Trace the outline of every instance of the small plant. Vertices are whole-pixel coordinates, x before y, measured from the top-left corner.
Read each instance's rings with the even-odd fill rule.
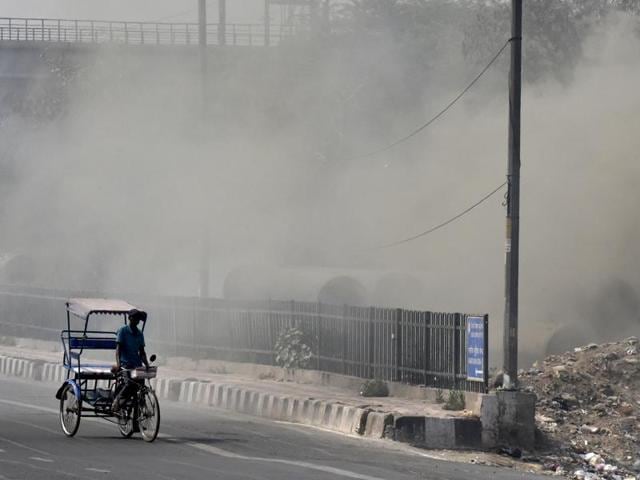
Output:
[[[451,410],[455,411],[464,410],[465,406],[465,401],[464,392],[457,390],[450,390],[448,398],[443,408],[443,409],[447,410]]]
[[[439,404],[443,403],[445,402],[443,390],[440,388],[439,387],[436,391],[435,396],[435,402]]]
[[[282,330],[278,336],[275,346],[276,358],[276,363],[289,371],[301,368],[305,368],[308,364],[312,355],[311,348],[304,343],[304,333],[298,327],[287,327]]]
[[[0,338],[0,344],[8,346],[16,346],[16,342],[14,338],[12,337],[7,337],[3,336],[1,337]]]
[[[385,397],[389,396],[389,389],[387,383],[379,379],[371,379],[364,382],[361,386],[360,391],[360,395],[366,397]]]
[[[272,372],[262,372],[258,374],[258,379],[261,380],[271,380],[275,379],[275,374]]]

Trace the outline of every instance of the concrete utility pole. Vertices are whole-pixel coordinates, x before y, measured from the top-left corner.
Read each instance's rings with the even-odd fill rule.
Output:
[[[520,182],[520,147],[522,48],[522,0],[512,0],[512,27],[510,81],[509,96],[508,181],[506,231],[506,243],[505,310],[503,343],[504,357],[504,380],[503,384],[505,389],[517,389],[518,351],[518,292],[519,258]]]

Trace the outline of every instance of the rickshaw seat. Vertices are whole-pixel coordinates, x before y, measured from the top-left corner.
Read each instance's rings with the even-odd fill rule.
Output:
[[[69,337],[69,349],[87,349],[110,350],[116,350],[116,341],[114,338],[94,337]]]
[[[111,370],[112,365],[98,364],[81,364],[80,366],[74,365],[71,366],[67,365],[65,367],[73,372],[81,378],[96,379],[111,379],[115,377]]]

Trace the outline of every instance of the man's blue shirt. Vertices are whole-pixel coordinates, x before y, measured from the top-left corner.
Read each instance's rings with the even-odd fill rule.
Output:
[[[140,351],[145,345],[143,333],[138,329],[133,330],[129,325],[124,325],[118,329],[116,342],[120,345],[120,363],[123,368],[136,368],[142,366],[142,360],[140,355]]]

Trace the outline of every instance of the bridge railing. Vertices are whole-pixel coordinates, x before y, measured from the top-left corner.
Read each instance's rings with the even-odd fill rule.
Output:
[[[144,45],[197,45],[199,41],[199,27],[197,23],[136,22],[112,21],[19,18],[0,17],[0,41],[60,42],[67,43],[78,43]],[[260,24],[226,24],[222,30],[220,24],[206,24],[206,39],[208,45],[251,46],[274,46],[296,33],[296,27],[278,24],[267,26]]]

